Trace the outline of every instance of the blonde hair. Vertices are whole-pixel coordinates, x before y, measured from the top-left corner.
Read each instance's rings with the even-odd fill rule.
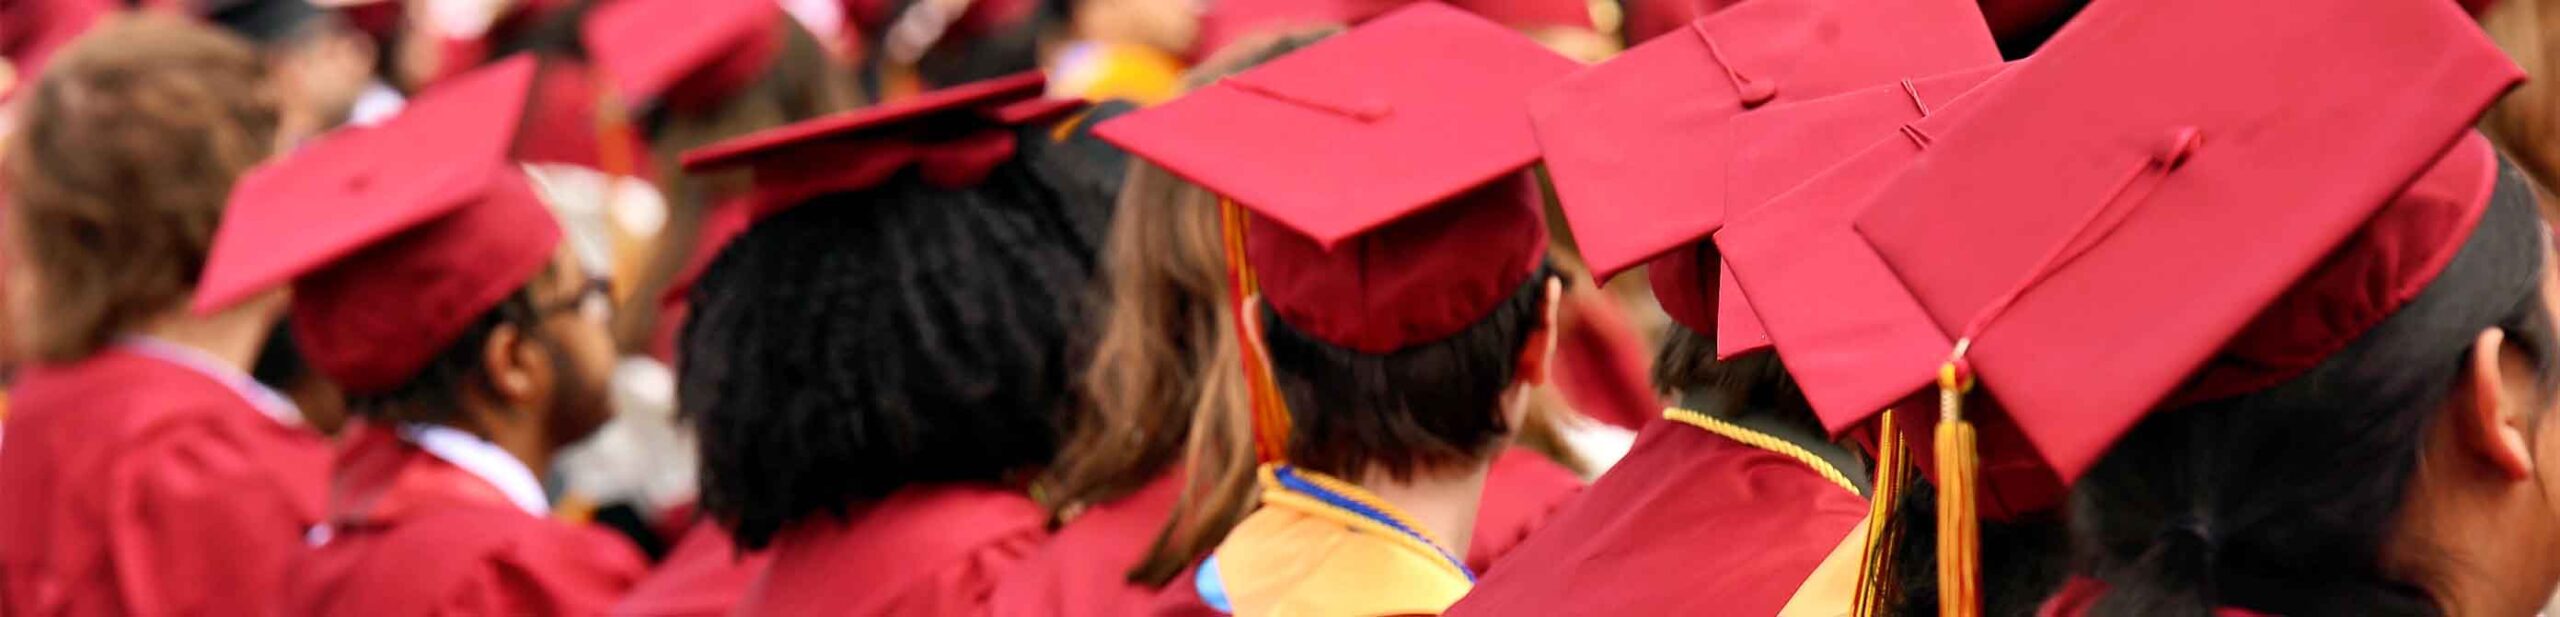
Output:
[[[2498,102],[2481,121],[2479,128],[2542,187],[2560,186],[2560,86],[2550,83],[2551,70],[2560,69],[2560,39],[2551,39],[2560,11],[2542,5],[2560,0],[2507,0],[2496,3],[2482,18],[2483,28],[2528,75],[2534,76]]]

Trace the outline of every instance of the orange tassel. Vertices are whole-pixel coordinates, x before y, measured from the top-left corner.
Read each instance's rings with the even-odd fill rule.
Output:
[[[1232,201],[1221,199],[1220,212],[1228,281],[1228,303],[1232,316],[1245,383],[1257,461],[1265,463],[1278,462],[1285,458],[1290,425],[1285,402],[1279,395],[1256,344],[1246,332],[1248,320],[1256,318],[1247,311],[1245,300],[1259,290],[1245,255],[1245,233],[1248,220],[1243,210]]]
[[[1945,617],[1979,617],[1979,531],[1976,508],[1977,473],[1976,430],[1963,416],[1963,400],[1974,384],[1974,378],[1962,357],[1970,341],[1959,341],[1955,355],[1940,370],[1941,417],[1935,431],[1935,453],[1938,472],[1937,537],[1941,615]]]

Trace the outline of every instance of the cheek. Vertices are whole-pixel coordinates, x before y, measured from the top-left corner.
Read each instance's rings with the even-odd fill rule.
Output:
[[[2554,416],[2559,410],[2546,408],[2542,410],[2544,415],[2532,432],[2531,446],[2537,483],[2541,485],[2547,508],[2556,515],[2560,515],[2560,416]]]

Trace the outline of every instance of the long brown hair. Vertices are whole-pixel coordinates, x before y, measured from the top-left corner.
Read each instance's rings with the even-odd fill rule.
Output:
[[[1048,480],[1052,510],[1063,517],[1087,505],[1123,497],[1181,464],[1187,469],[1180,503],[1142,560],[1129,572],[1131,581],[1161,586],[1214,548],[1248,508],[1254,483],[1250,425],[1241,414],[1244,391],[1228,307],[1216,195],[1139,159],[1132,161],[1102,257],[1102,322],[1084,378],[1089,410],[1071,421],[1066,442]],[[1332,34],[1332,28],[1285,36],[1206,63],[1187,80],[1194,87],[1295,50]]]

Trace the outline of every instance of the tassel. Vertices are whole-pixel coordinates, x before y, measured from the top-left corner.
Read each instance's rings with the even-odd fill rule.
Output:
[[[1870,498],[1870,509],[1860,568],[1860,579],[1853,601],[1854,617],[1876,617],[1887,614],[1886,599],[1895,596],[1892,549],[1897,542],[1900,522],[1893,515],[1907,477],[1908,454],[1899,434],[1894,411],[1888,408],[1881,416],[1879,444]]]
[[[1976,518],[1977,458],[1975,429],[1963,416],[1963,399],[1974,384],[1974,377],[1963,358],[1969,340],[1959,342],[1954,356],[1941,367],[1939,376],[1941,415],[1935,431],[1935,453],[1938,472],[1937,539],[1941,616],[1946,617],[1979,617],[1979,529]]]
[[[1245,384],[1257,462],[1272,463],[1285,459],[1290,422],[1284,401],[1279,394],[1257,345],[1246,332],[1248,321],[1257,317],[1248,313],[1245,300],[1258,291],[1245,254],[1245,230],[1248,222],[1244,211],[1232,201],[1222,199],[1220,203],[1221,224],[1227,271],[1228,305],[1234,319],[1233,328]]]

